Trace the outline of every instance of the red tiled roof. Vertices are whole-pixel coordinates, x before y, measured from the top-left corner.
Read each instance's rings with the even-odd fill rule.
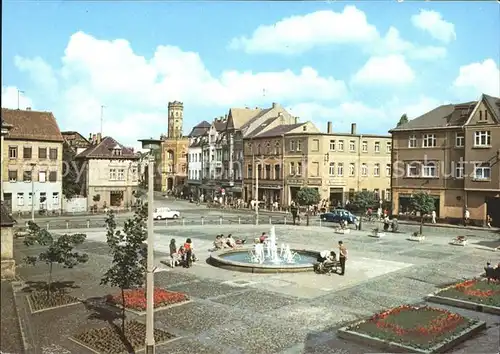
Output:
[[[5,138],[7,139],[47,141],[63,142],[63,138],[62,136],[56,120],[52,112],[45,112],[26,110],[18,110],[2,108],[2,119],[4,122],[13,126],[9,133]]]
[[[77,155],[77,158],[87,158],[91,159],[94,158],[117,159],[139,159],[139,156],[130,148],[124,146],[119,143],[111,137],[105,137],[99,144],[93,145],[89,147],[81,153]],[[121,155],[113,155],[113,149],[118,146],[122,150]]]

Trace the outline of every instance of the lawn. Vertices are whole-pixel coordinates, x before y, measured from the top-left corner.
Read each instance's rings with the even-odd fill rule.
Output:
[[[491,306],[500,307],[500,282],[491,280],[489,284],[486,280],[476,279],[465,281],[443,290],[437,293],[436,296],[444,297],[467,301]]]
[[[406,306],[397,307],[375,315],[364,322],[356,324],[347,330],[367,335],[383,340],[394,342],[415,348],[428,349],[461,332],[472,325],[473,321],[451,312],[441,309],[426,307],[418,307]]]

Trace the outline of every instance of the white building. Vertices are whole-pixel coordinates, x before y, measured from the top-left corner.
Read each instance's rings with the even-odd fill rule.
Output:
[[[207,133],[211,126],[209,122],[203,121],[194,127],[188,136],[189,140],[188,151],[188,184],[191,188],[192,193],[199,195],[199,190],[203,177],[203,148],[207,143],[208,137]]]
[[[63,138],[55,118],[51,112],[45,112],[33,111],[29,108],[25,110],[2,109],[2,120],[13,127],[4,138],[2,149],[2,196],[6,207],[13,212],[29,213],[34,208],[35,212],[44,211],[55,211],[61,209],[63,164],[62,158],[63,146]]]

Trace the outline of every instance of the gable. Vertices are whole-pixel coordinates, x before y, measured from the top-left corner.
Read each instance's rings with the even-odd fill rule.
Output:
[[[321,131],[310,121],[308,121],[295,128],[286,134],[303,134],[314,133],[318,133]]]
[[[491,105],[487,100],[483,98],[476,106],[468,120],[466,124],[467,126],[476,125],[482,125],[497,124],[499,123],[498,118],[494,109]]]

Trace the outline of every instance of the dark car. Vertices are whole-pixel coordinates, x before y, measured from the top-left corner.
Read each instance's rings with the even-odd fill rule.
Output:
[[[322,221],[339,223],[342,221],[347,221],[348,224],[356,224],[357,222],[357,217],[348,211],[344,209],[336,209],[332,211],[327,213],[325,213],[320,215],[320,218]]]

